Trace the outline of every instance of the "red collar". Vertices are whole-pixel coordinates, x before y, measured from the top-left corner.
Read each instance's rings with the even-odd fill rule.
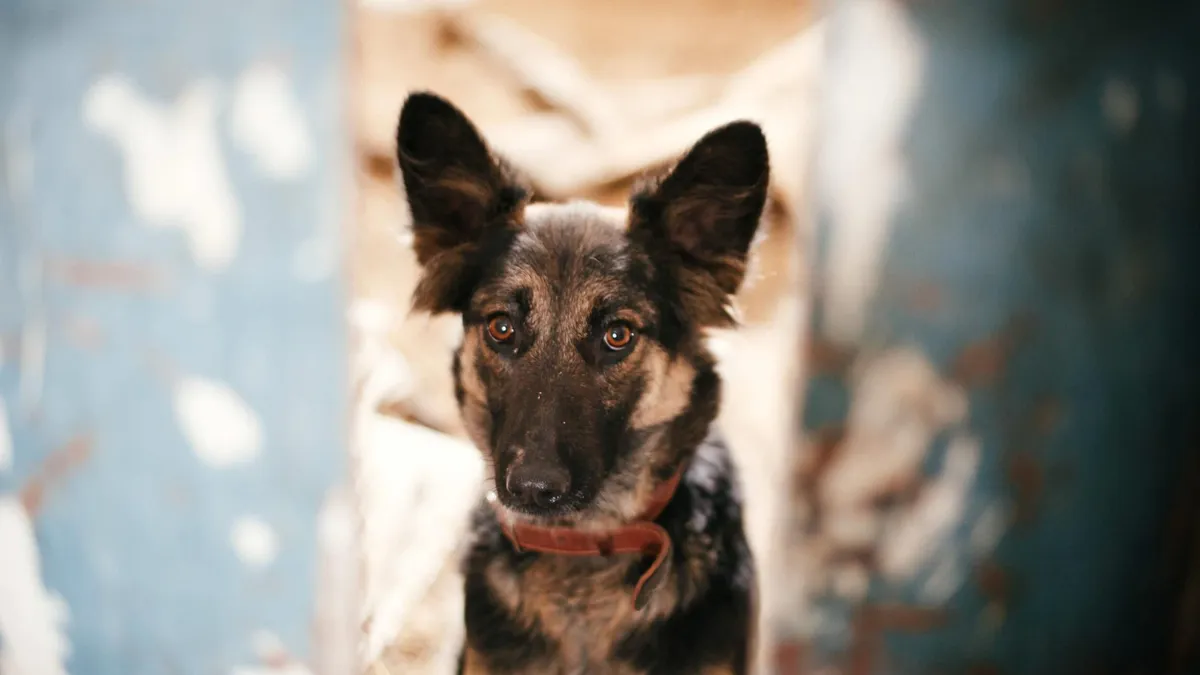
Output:
[[[670,535],[654,522],[674,496],[684,471],[682,466],[672,477],[656,488],[645,511],[636,521],[612,530],[601,532],[587,532],[568,527],[545,527],[522,523],[508,523],[502,516],[497,519],[503,532],[517,549],[574,556],[605,556],[621,553],[639,553],[654,557],[654,561],[638,580],[633,593],[633,607],[639,611],[666,576],[671,550]]]

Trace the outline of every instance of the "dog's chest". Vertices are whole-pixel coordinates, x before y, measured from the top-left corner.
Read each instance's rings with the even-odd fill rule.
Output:
[[[558,660],[562,673],[625,673],[612,658],[613,650],[620,640],[645,621],[657,609],[653,605],[642,612],[635,611],[632,604],[632,587],[627,580],[630,566],[636,562],[636,556],[617,556],[612,559],[582,559],[549,555],[543,556],[512,576],[520,600],[511,607],[533,623],[559,648]]]

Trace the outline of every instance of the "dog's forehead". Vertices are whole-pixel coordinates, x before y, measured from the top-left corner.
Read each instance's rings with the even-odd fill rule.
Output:
[[[657,314],[643,288],[646,275],[644,263],[633,249],[626,235],[626,211],[585,202],[552,204],[533,204],[524,208],[522,228],[491,277],[476,294],[474,302],[480,312],[512,302],[512,298],[523,298],[532,308],[531,320],[545,329],[552,324],[570,326],[581,331],[592,309],[625,307],[651,320]]]
[[[564,284],[568,284],[581,278],[625,274],[628,270],[628,241],[625,235],[626,212],[620,209],[602,206],[588,202],[571,202],[563,204],[540,203],[528,205],[523,214],[524,228],[514,243],[510,257],[511,265],[530,268],[545,279]]]

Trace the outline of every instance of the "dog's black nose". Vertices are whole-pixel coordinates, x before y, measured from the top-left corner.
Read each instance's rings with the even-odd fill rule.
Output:
[[[561,504],[570,490],[570,475],[564,467],[521,462],[511,467],[506,474],[505,485],[509,493],[526,507],[549,509]]]

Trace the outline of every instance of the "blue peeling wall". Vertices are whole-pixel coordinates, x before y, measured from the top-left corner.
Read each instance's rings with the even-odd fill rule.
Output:
[[[71,650],[64,666],[75,675],[220,674],[267,660],[307,659],[313,651],[318,512],[345,472],[347,390],[342,231],[348,211],[342,2],[110,0],[0,1],[0,256],[0,396],[12,453],[0,459],[0,500],[19,503],[34,524],[42,584],[67,608],[61,629]],[[11,562],[30,553],[0,539],[0,556]],[[27,654],[38,646],[8,643],[0,633],[0,648]],[[20,612],[26,599],[8,599],[8,612]]]
[[[1007,2],[925,3],[849,0],[833,4],[832,49],[888,49],[879,78],[858,92],[881,113],[828,120],[829,128],[866,141],[836,145],[826,133],[818,174],[831,170],[829,159],[863,169],[849,184],[858,203],[875,198],[889,153],[872,154],[880,120],[901,113],[895,153],[901,178],[877,240],[864,236],[864,213],[839,206],[837,194],[819,193],[814,309],[803,430],[809,446],[799,479],[803,504],[798,542],[812,561],[806,621],[796,627],[786,673],[1075,675],[1200,672],[1200,360],[1197,356],[1200,234],[1200,63],[1196,51],[1200,20],[1196,3]],[[836,248],[847,236],[865,248],[881,240],[879,256],[863,266],[874,274],[852,280],[866,289],[860,326],[837,281],[846,270]],[[863,70],[848,55],[830,79],[828,97]],[[877,91],[895,91],[912,72],[912,98],[873,96]]]

